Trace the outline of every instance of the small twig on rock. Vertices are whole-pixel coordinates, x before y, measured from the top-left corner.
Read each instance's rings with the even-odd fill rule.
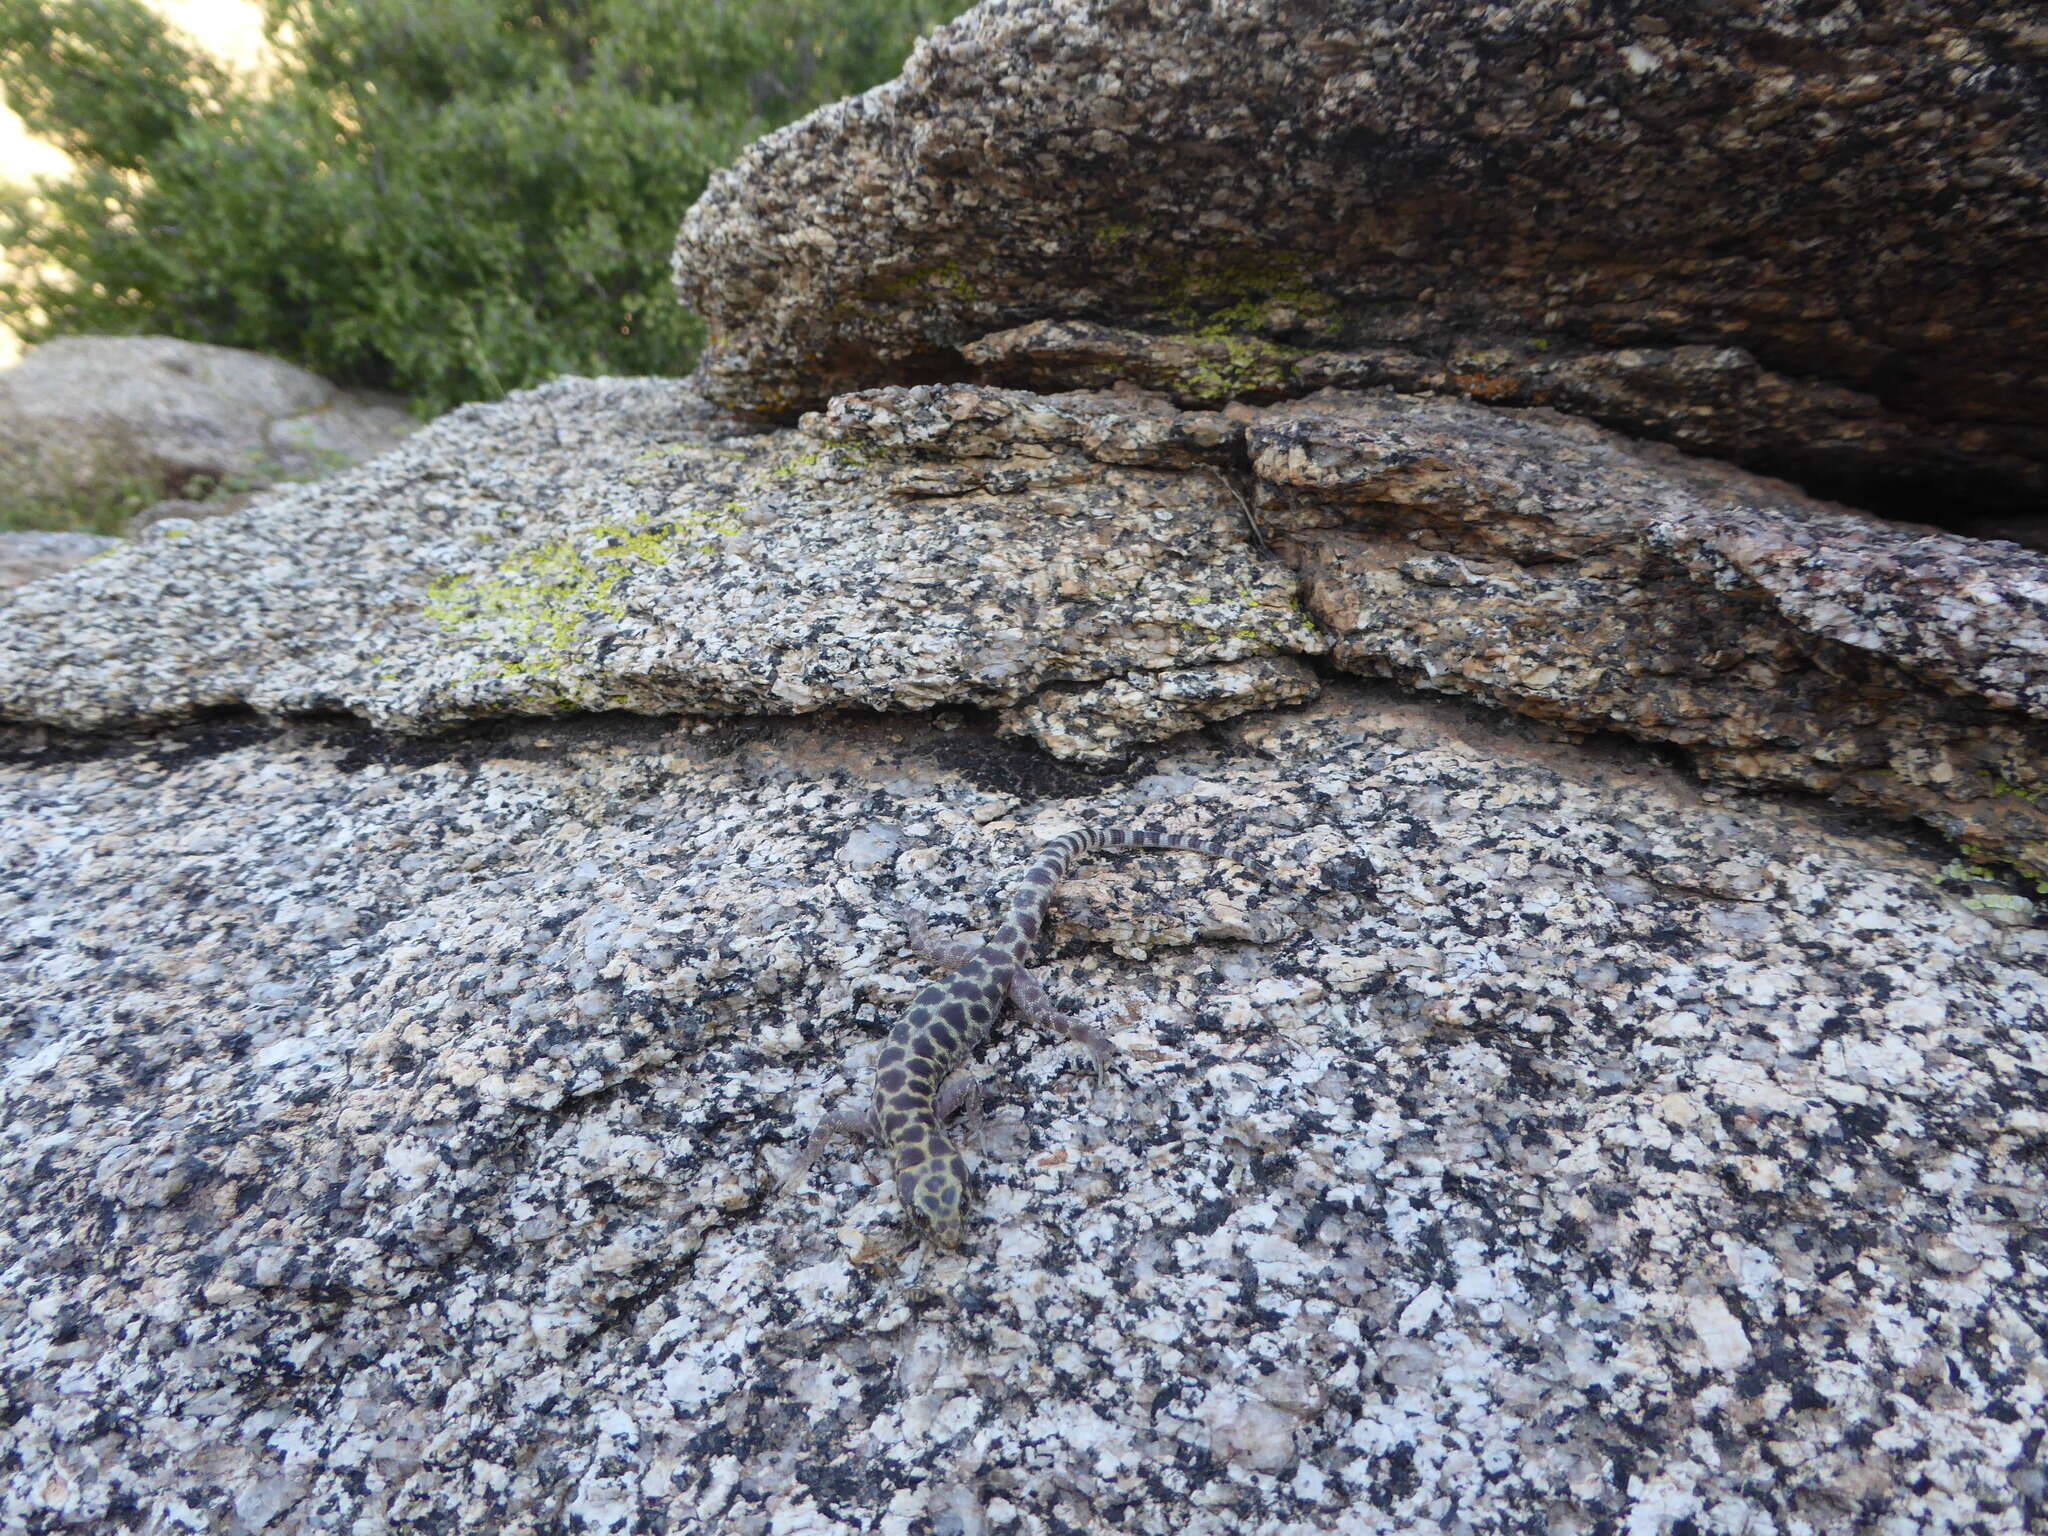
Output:
[[[1255,542],[1263,553],[1272,554],[1271,549],[1246,499],[1221,471],[1211,468],[1210,472],[1238,503]]]

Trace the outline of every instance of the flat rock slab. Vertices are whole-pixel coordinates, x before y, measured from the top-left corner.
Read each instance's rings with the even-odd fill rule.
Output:
[[[2038,1529],[2047,1311],[2043,934],[1995,926],[1927,852],[1761,796],[1717,801],[1643,753],[1568,749],[1459,705],[1338,689],[1325,705],[1165,753],[1147,778],[1062,787],[1035,750],[908,721],[528,722],[410,744],[356,729],[210,724],[144,743],[18,743],[0,777],[0,998],[11,1058],[0,1108],[0,1357],[11,1414],[0,1523],[10,1529],[641,1531],[1110,1528],[1138,1532],[1529,1529],[1563,1510],[1614,1529],[2018,1531]],[[778,1182],[817,1118],[858,1098],[885,1027],[930,972],[907,955],[896,907],[915,902],[949,930],[984,924],[1033,848],[1067,828],[1130,823],[1215,835],[1320,889],[1301,900],[1193,855],[1090,860],[1061,893],[1042,970],[1056,999],[1118,1040],[1129,1070],[1102,1090],[1064,1042],[1007,1027],[976,1065],[989,1087],[969,1247],[945,1257],[911,1244],[877,1158],[849,1144],[788,1191]]]
[[[2037,551],[1901,525],[1807,498],[1787,485],[1559,417],[1427,397],[1331,392],[1267,407],[1192,412],[1133,388],[1048,395],[965,384],[876,389],[839,397],[796,430],[748,427],[674,380],[571,381],[443,418],[397,452],[325,484],[277,490],[232,517],[158,523],[129,546],[0,599],[0,716],[76,729],[154,726],[237,705],[279,716],[342,713],[410,733],[482,718],[598,711],[706,715],[979,706],[1069,761],[1104,767],[1185,729],[1313,697],[1309,657],[1574,725],[1680,745],[1706,773],[1919,816],[1963,844],[2048,874],[2048,561]]]
[[[561,381],[502,404],[457,410],[377,462],[316,486],[285,488],[230,518],[156,523],[128,549],[22,593],[0,610],[0,715],[79,729],[158,724],[237,704],[280,715],[343,711],[396,730],[420,731],[479,716],[620,709],[646,713],[795,713],[824,708],[916,709],[944,703],[1025,709],[1012,722],[1074,757],[1100,762],[1209,718],[1309,697],[1316,684],[1295,656],[1325,644],[1296,601],[1294,574],[1255,546],[1237,492],[1217,476],[1185,473],[1178,445],[1126,429],[1133,446],[1115,463],[1098,462],[1088,424],[1180,419],[1164,406],[1039,411],[1053,426],[992,478],[984,468],[912,465],[884,443],[844,431],[835,445],[791,431],[757,434],[671,380]]]
[[[764,137],[713,182],[682,224],[674,263],[681,293],[712,328],[703,378],[718,400],[784,414],[867,384],[970,376],[962,348],[1030,321],[1075,321],[1248,349],[1197,362],[1211,380],[1270,390],[1295,357],[1339,353],[1309,366],[1325,385],[1433,379],[1454,393],[1569,406],[1853,497],[2037,509],[2048,482],[2048,199],[2043,196],[2042,31],[2024,10],[1936,0],[1851,12],[1796,3],[1477,6],[1460,0],[1302,6],[1270,0],[1134,5],[1118,0],[1014,0],[979,7],[919,46],[898,80]],[[996,380],[1058,390],[1100,381],[1040,355],[1036,374]]]

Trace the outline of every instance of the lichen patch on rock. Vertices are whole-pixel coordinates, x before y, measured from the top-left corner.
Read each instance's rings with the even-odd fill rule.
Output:
[[[420,731],[479,716],[598,710],[714,714],[1021,705],[1051,686],[1128,682],[1114,708],[1096,707],[1085,732],[1036,705],[1013,718],[1058,751],[1101,763],[1208,718],[1298,699],[1315,686],[1305,669],[1244,671],[1241,664],[1320,651],[1326,642],[1296,601],[1294,574],[1257,546],[1237,491],[1217,475],[1182,472],[1242,429],[1144,396],[1056,401],[986,392],[926,441],[876,402],[841,401],[814,432],[756,433],[708,408],[683,384],[655,381],[562,381],[500,405],[456,412],[377,465],[204,525],[168,524],[105,560],[17,596],[0,637],[0,708],[10,717],[78,728],[156,723],[235,703],[282,715],[343,710],[389,728]],[[982,466],[997,438],[1020,455],[1012,473]],[[1211,681],[1150,684],[1147,673]]]

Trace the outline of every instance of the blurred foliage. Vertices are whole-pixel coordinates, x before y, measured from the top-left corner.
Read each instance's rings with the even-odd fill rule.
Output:
[[[36,436],[23,439],[0,434],[0,532],[35,530],[119,535],[127,531],[132,516],[165,497],[167,488],[159,478],[135,467],[141,456],[118,432],[71,441]]]
[[[0,89],[31,126],[76,157],[74,176],[0,194],[0,241],[15,272],[0,282],[0,320],[31,343],[64,333],[152,333],[254,349],[286,358],[342,383],[396,390],[432,412],[564,374],[681,373],[693,363],[702,330],[674,301],[668,269],[675,227],[712,172],[752,138],[822,103],[892,77],[917,35],[964,9],[966,0],[392,0],[266,0],[266,27],[281,63],[261,84],[230,77],[135,0],[0,0]]]

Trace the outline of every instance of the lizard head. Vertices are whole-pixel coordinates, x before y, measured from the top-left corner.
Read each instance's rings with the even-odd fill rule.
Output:
[[[964,1242],[968,1189],[965,1163],[957,1154],[935,1157],[918,1168],[906,1170],[899,1175],[899,1193],[906,1208],[940,1248],[957,1251]]]

